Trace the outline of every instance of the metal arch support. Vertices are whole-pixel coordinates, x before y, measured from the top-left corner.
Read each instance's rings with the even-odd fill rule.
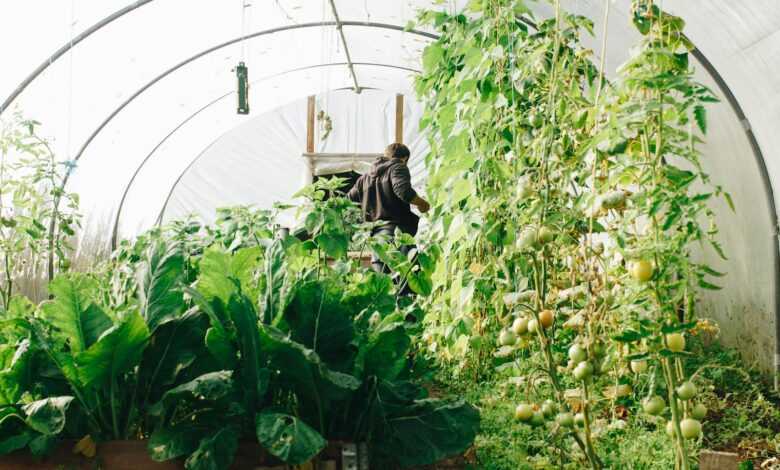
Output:
[[[778,216],[773,186],[766,164],[764,155],[746,116],[739,102],[724,79],[709,60],[699,49],[695,48],[692,52],[693,56],[697,59],[707,72],[714,80],[742,124],[743,129],[750,144],[755,161],[758,167],[763,185],[765,197],[770,213],[771,224],[774,229],[772,236],[774,242],[772,256],[774,269],[773,269],[775,332],[775,338],[776,344],[774,362],[775,371],[774,378],[774,388],[776,392],[780,386],[780,240],[778,232]]]
[[[137,0],[137,1],[115,12],[99,21],[87,29],[58,49],[47,59],[42,63],[19,84],[3,102],[0,106],[0,114],[2,114],[21,93],[42,73],[53,63],[79,43],[104,27],[125,15],[153,1],[154,0]]]
[[[167,76],[188,64],[211,53],[244,40],[291,30],[330,26],[338,24],[332,20],[291,25],[268,29],[232,39],[211,47],[192,56],[176,64],[154,78],[134,93],[118,106],[95,130],[87,139],[73,159],[74,164],[82,157],[86,149],[103,129],[126,107],[147,90]],[[355,26],[388,29],[407,32],[429,38],[438,39],[437,35],[413,29],[408,30],[404,27],[392,24],[354,21],[341,21],[341,26]],[[61,188],[65,187],[72,172],[72,165],[64,175]]]
[[[201,113],[220,101],[234,94],[236,91],[231,91],[220,96],[212,100],[192,113],[169,132],[162,140],[157,143],[141,162],[133,173],[122,194],[117,210],[112,227],[112,235],[110,245],[111,251],[115,250],[118,239],[118,229],[122,211],[128,194],[137,177],[143,168],[161,146],[180,129]],[[288,70],[252,81],[251,83],[254,84],[280,76],[300,71],[333,66],[343,66],[348,63],[343,62],[336,63],[320,64],[296,68]],[[363,66],[372,66],[390,68],[408,71],[414,73],[420,73],[420,71],[409,67],[388,64],[359,62],[355,62],[354,65]],[[174,192],[172,188],[168,197]],[[363,89],[371,89],[369,86]]]
[[[329,0],[333,16],[336,23],[336,28],[339,34],[347,61],[347,66],[353,80],[354,88],[354,92],[358,94],[362,91],[358,82],[357,77],[351,57],[345,35],[343,31],[343,25],[339,17],[335,3],[335,0]]]

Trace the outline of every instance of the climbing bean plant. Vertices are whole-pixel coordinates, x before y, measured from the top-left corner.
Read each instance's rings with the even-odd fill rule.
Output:
[[[699,133],[706,132],[706,103],[716,101],[710,90],[693,80],[682,20],[662,12],[649,1],[633,3],[633,22],[644,37],[613,83],[608,83],[592,52],[581,45],[582,35],[594,33],[591,19],[562,11],[557,0],[552,1],[554,16],[533,20],[525,3],[519,0],[472,1],[464,13],[424,12],[420,21],[436,27],[442,36],[423,51],[424,71],[416,81],[417,93],[427,107],[421,124],[430,135],[429,190],[433,206],[429,235],[441,248],[427,305],[425,348],[460,378],[477,378],[495,364],[500,373],[518,372],[520,363],[531,363],[535,372],[511,379],[526,390],[528,402],[517,405],[518,420],[547,430],[553,458],[602,468],[593,425],[598,416],[614,414],[617,401],[634,393],[632,385],[639,377],[651,384],[645,408],[648,415],[661,415],[668,404],[678,468],[689,468],[685,439],[700,435],[701,409],[694,406],[695,386],[683,377],[684,334],[697,326],[694,308],[698,289],[718,288],[708,279],[722,274],[692,259],[691,244],[706,241],[721,255],[709,200],[727,194],[711,183],[699,163]],[[654,395],[663,387],[668,398]]]

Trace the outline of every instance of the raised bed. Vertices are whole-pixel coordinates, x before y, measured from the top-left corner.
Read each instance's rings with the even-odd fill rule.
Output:
[[[18,451],[0,458],[0,470],[94,470],[98,468],[109,470],[180,470],[184,468],[183,460],[175,460],[164,462],[156,462],[149,457],[147,450],[147,442],[138,440],[130,441],[111,441],[99,443],[97,447],[97,454],[93,459],[74,454],[72,450],[76,441],[63,441],[49,456],[42,458],[33,457],[26,451]],[[231,470],[284,470],[289,468],[269,455],[257,443],[246,442],[239,445]],[[342,453],[344,446],[339,443],[332,443],[320,455],[320,462],[311,470],[363,470],[350,465],[345,459],[346,465],[342,465]]]

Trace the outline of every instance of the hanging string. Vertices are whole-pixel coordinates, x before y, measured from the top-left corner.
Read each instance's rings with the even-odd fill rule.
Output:
[[[70,36],[69,41],[69,67],[67,89],[67,111],[66,115],[67,119],[66,128],[66,141],[65,154],[68,159],[70,158],[71,150],[72,131],[73,111],[73,97],[74,57],[74,50],[73,46],[75,34],[75,0],[71,0],[70,22],[69,29]]]
[[[241,0],[241,42],[240,61],[245,62],[246,55],[247,49],[247,43],[246,39],[247,33],[247,10],[251,5],[250,0]]]

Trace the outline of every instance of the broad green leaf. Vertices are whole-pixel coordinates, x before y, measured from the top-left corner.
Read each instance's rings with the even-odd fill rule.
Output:
[[[29,431],[23,431],[18,434],[6,437],[0,437],[0,455],[4,455],[23,448],[34,438],[34,434]]]
[[[230,299],[228,310],[236,331],[240,360],[238,364],[243,389],[248,397],[249,405],[253,407],[260,406],[268,386],[269,371],[261,367],[260,362],[263,355],[261,351],[258,327],[258,317],[253,303],[244,296],[235,296]]]
[[[258,442],[273,455],[288,464],[297,465],[310,461],[314,457],[326,446],[327,442],[321,435],[298,418],[285,414],[269,412],[263,412],[256,415],[255,423]]]
[[[161,400],[150,408],[149,412],[153,415],[160,416],[166,409],[170,409],[172,405],[183,400],[201,400],[216,401],[228,395],[233,389],[232,371],[227,371],[223,370],[205,374],[165,392]]]
[[[339,259],[343,258],[346,256],[349,244],[349,239],[346,234],[340,233],[323,233],[318,235],[315,240],[319,247],[328,255],[334,258]]]
[[[206,317],[198,311],[190,310],[182,316],[159,326],[152,334],[149,345],[144,352],[139,369],[139,383],[147,395],[146,402],[157,402],[165,390],[175,383],[182,372],[193,364],[198,357],[208,354],[204,346],[205,329],[207,322]]]
[[[25,421],[31,429],[46,435],[54,435],[58,434],[64,429],[67,410],[73,399],[72,395],[42,399],[23,406],[23,410],[27,416]]]
[[[191,423],[185,422],[175,426],[158,429],[153,432],[149,439],[147,447],[150,457],[154,460],[160,462],[192,454],[198,447],[200,442],[207,434],[207,430],[199,426],[194,425]]]
[[[375,376],[385,380],[395,380],[404,369],[408,362],[407,354],[411,342],[399,313],[387,317],[371,332],[366,340],[360,344],[357,358],[355,362],[355,374],[359,377]]]
[[[297,394],[300,406],[307,412],[306,416],[316,419],[331,400],[344,400],[360,386],[360,381],[353,376],[331,370],[314,351],[293,340],[281,331],[271,326],[261,325],[260,336],[262,351],[270,358],[270,367],[280,373],[275,379],[280,386],[293,391]]]
[[[229,468],[234,458],[238,445],[239,431],[233,427],[229,426],[222,429],[211,436],[201,440],[198,447],[195,451],[185,462],[185,468],[188,470],[223,470]]]
[[[341,301],[342,293],[336,285],[327,282],[312,281],[298,284],[292,294],[282,318],[274,325],[284,331],[289,332],[291,338],[317,353],[323,360],[332,366],[350,363],[354,353],[351,343],[354,337],[353,316],[359,312],[350,312]]]
[[[28,442],[28,446],[32,455],[39,457],[47,455],[51,452],[59,441],[59,437],[52,435],[38,435]]]
[[[0,371],[0,405],[11,404],[16,404],[29,385],[31,372],[30,363],[32,356],[31,348],[29,339],[23,339],[16,347],[7,367]]]
[[[68,343],[73,353],[78,353],[88,348],[97,340],[99,336],[111,326],[111,320],[92,300],[96,294],[97,284],[95,280],[83,275],[70,274],[58,276],[49,284],[49,292],[55,298],[42,304],[41,309],[44,318],[50,322],[54,328],[54,336]]]
[[[261,258],[261,247],[252,247],[239,250],[234,254],[227,253],[217,248],[210,248],[204,254],[200,262],[200,275],[197,282],[197,290],[209,301],[218,298],[226,305],[237,290],[237,283],[247,295],[254,291],[253,281],[254,273]]]
[[[415,401],[402,407],[400,411],[386,414],[381,422],[374,423],[376,436],[372,443],[372,452],[382,458],[399,464],[403,467],[432,464],[450,456],[459,454],[471,446],[479,428],[480,419],[479,412],[472,406],[462,400],[452,401],[432,399],[415,400]]]
[[[286,269],[284,243],[280,240],[276,240],[268,249],[266,253],[264,269],[266,288],[265,286],[264,303],[262,315],[262,321],[267,324],[271,323],[279,314],[282,310],[284,306],[284,299],[286,295]]]
[[[181,315],[185,308],[182,292],[180,288],[184,275],[184,258],[178,245],[160,241],[149,248],[146,257],[137,274],[139,288],[138,292],[141,314],[152,332],[160,325]]]
[[[75,361],[80,379],[84,386],[96,385],[115,379],[120,375],[138,364],[149,339],[150,335],[148,327],[139,313],[135,312],[128,315],[122,323],[109,329],[88,349],[78,354]]]
[[[238,359],[237,351],[231,339],[226,334],[224,329],[212,327],[206,331],[205,340],[206,347],[209,351],[220,364],[224,368],[233,367]]]

